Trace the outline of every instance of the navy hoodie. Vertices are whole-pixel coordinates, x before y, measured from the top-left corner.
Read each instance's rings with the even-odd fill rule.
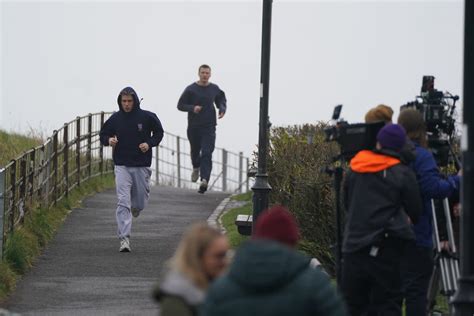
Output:
[[[160,121],[154,113],[140,109],[140,101],[134,89],[130,87],[126,87],[120,93],[117,100],[119,107],[119,111],[114,113],[104,124],[100,132],[100,140],[103,145],[108,146],[110,137],[117,136],[118,142],[113,151],[113,158],[115,165],[121,165],[131,167],[150,167],[152,159],[152,152],[151,148],[159,145],[163,137],[164,132]],[[133,98],[133,108],[131,112],[124,112],[121,105],[121,95],[124,91],[127,94],[131,94]],[[151,149],[145,153],[142,152],[138,146],[142,143],[147,143]]]

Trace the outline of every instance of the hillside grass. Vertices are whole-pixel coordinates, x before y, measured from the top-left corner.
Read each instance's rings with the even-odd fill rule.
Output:
[[[10,133],[0,129],[0,168],[4,167],[7,164],[13,159],[17,158],[19,156],[25,151],[40,145],[44,142],[41,136],[35,135],[33,133],[29,133],[29,135],[22,135],[14,133]]]

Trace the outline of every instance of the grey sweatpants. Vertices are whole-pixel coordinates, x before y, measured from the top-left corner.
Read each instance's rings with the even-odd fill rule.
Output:
[[[149,198],[151,169],[147,167],[137,167],[115,166],[115,178],[118,203],[116,213],[116,217],[118,228],[118,238],[130,237],[131,233],[132,217],[131,208],[135,208],[141,211],[146,207]]]

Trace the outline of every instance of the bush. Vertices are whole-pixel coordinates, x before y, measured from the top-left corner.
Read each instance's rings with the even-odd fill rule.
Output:
[[[309,125],[273,128],[270,137],[270,148],[268,160],[268,167],[269,181],[272,188],[270,195],[271,204],[281,204],[287,206],[295,216],[300,226],[303,240],[299,247],[310,255],[318,258],[329,272],[334,272],[334,257],[330,247],[334,244],[335,236],[334,192],[332,178],[324,171],[325,167],[331,164],[333,157],[337,155],[338,149],[337,144],[325,142],[325,136],[323,130],[324,124],[320,123],[316,125]]]

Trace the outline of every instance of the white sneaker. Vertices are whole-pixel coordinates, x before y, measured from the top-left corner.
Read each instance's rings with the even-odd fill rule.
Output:
[[[203,179],[201,182],[198,193],[201,193],[202,194],[207,191],[208,185],[208,184],[207,180]]]
[[[200,168],[193,168],[193,170],[191,176],[191,181],[193,182],[197,182],[199,178],[199,176]]]
[[[137,217],[140,215],[140,210],[137,208],[133,208],[132,206],[131,210],[132,216],[136,218]]]
[[[120,247],[119,251],[122,252],[131,252],[130,243],[129,238],[122,238],[120,242]]]

